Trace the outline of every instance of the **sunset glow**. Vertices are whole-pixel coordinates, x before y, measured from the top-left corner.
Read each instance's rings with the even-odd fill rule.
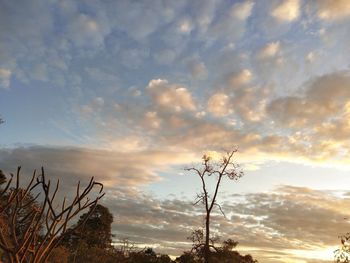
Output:
[[[220,235],[222,241],[229,238],[239,242],[237,251],[248,253],[263,263],[292,262],[333,262],[333,251],[339,247],[339,235],[350,232],[350,154],[350,0],[225,0],[85,1],[51,0],[12,1],[0,0],[0,118],[4,120],[0,125],[0,169],[7,173],[14,172],[20,164],[25,174],[44,166],[49,177],[62,180],[63,191],[69,192],[78,180],[85,181],[92,176],[105,185],[106,195],[102,202],[114,214],[113,233],[115,237],[114,244],[120,244],[120,239],[128,238],[139,247],[153,247],[155,251],[177,257],[192,247],[187,238],[193,230],[203,227],[203,209],[192,205],[201,186],[198,178],[184,169],[201,164],[201,155],[206,154],[219,161],[223,153],[238,148],[233,160],[239,164],[245,175],[237,181],[224,181],[219,195],[226,218],[217,210],[212,221],[213,233]]]

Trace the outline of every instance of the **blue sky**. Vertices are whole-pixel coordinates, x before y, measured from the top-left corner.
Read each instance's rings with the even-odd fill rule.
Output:
[[[350,3],[346,0],[332,0],[304,1],[300,0],[242,1],[209,0],[195,1],[80,1],[50,0],[14,1],[0,0],[0,114],[6,122],[0,126],[0,164],[6,172],[14,171],[17,165],[23,165],[27,172],[44,165],[54,178],[65,178],[71,183],[98,174],[109,190],[110,196],[106,203],[111,205],[116,218],[113,229],[120,236],[126,236],[175,255],[186,249],[183,244],[190,228],[200,227],[201,223],[179,223],[171,220],[195,195],[198,188],[196,178],[184,173],[183,168],[198,162],[202,153],[209,152],[214,155],[238,145],[237,162],[242,164],[246,176],[238,182],[224,185],[223,190],[228,209],[234,210],[233,214],[248,214],[259,223],[249,226],[234,220],[219,219],[222,226],[218,231],[224,236],[233,235],[228,228],[236,229],[232,238],[239,241],[242,248],[265,262],[282,262],[288,256],[290,262],[318,262],[332,259],[332,250],[338,243],[337,237],[349,226],[343,220],[347,212],[347,188],[349,184],[350,80],[349,62],[350,58]],[[273,209],[285,210],[287,206],[271,206],[263,210],[256,204],[247,205],[249,211],[235,210],[232,205],[238,201],[231,194],[237,194],[247,202],[261,199],[275,201],[277,197],[286,205],[306,207],[317,216],[335,216],[321,223],[329,230],[319,241],[309,218],[290,209],[289,220],[279,218]],[[152,229],[139,224],[145,217],[154,222],[163,216],[166,227],[151,240]],[[275,233],[284,242],[253,242],[246,237],[258,229],[262,230],[256,239],[266,239]],[[149,208],[160,207],[159,213],[135,212],[142,205]],[[134,215],[113,203],[121,199],[133,209]],[[288,198],[300,192],[300,200]],[[292,233],[286,231],[291,224],[296,230]],[[283,255],[272,252],[277,249],[285,251]],[[335,202],[343,209],[331,208]],[[193,218],[189,208],[186,218]],[[170,202],[174,208],[166,210]]]

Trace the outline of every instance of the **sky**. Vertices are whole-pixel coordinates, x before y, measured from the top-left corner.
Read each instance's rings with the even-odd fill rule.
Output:
[[[192,246],[186,238],[193,230],[203,226],[202,207],[191,205],[201,187],[197,177],[183,169],[198,165],[204,152],[216,156],[225,151],[239,147],[234,160],[242,166],[245,176],[236,182],[224,181],[219,197],[227,218],[216,211],[213,216],[213,231],[223,238],[231,238],[239,242],[238,251],[251,254],[261,262],[273,263],[280,262],[332,262],[333,254],[339,243],[338,236],[350,230],[350,224],[345,218],[350,215],[350,138],[350,2],[346,0],[258,0],[126,1],[122,0],[88,1],[46,0],[0,0],[0,115],[5,121],[0,127],[0,169],[13,173],[20,164],[25,175],[42,166],[52,179],[61,178],[63,192],[69,193],[78,180],[87,181],[92,176],[104,183],[107,194],[103,201],[114,215],[113,231],[116,240],[126,237],[142,246],[152,246],[159,252],[178,255]]]

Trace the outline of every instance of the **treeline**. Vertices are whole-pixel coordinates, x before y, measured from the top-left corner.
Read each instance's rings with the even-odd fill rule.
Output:
[[[16,173],[6,177],[0,169],[0,256],[2,262],[33,263],[50,262],[55,263],[82,262],[101,263],[127,263],[168,263],[172,262],[183,263],[198,263],[204,261],[205,249],[204,234],[202,230],[194,231],[189,238],[193,244],[192,249],[173,260],[168,255],[158,254],[151,248],[138,248],[126,240],[115,246],[112,245],[112,233],[111,228],[113,217],[109,210],[98,202],[103,195],[103,186],[92,178],[87,186],[83,188],[78,184],[74,195],[69,202],[66,198],[57,201],[59,186],[59,181],[54,184],[47,180],[43,168],[40,174],[34,173],[29,181],[25,186],[21,186],[20,167]],[[227,262],[248,263],[256,262],[250,255],[242,256],[235,250],[237,243],[230,239],[225,241],[219,246],[214,246],[214,241],[210,240],[211,249],[209,258],[212,263],[218,262],[223,263]]]
[[[93,212],[87,219],[87,213],[81,216],[79,221],[85,221],[84,226],[74,231],[70,231],[64,237],[60,246],[54,249],[49,262],[59,263],[68,262],[82,262],[125,263],[170,263],[174,262],[181,263],[197,263],[202,262],[203,256],[203,251],[195,249],[199,243],[193,243],[193,250],[184,253],[173,261],[168,255],[162,254],[158,254],[151,248],[140,249],[127,240],[122,240],[119,245],[111,246],[112,242],[111,225],[113,221],[113,217],[108,208],[101,205],[97,205]],[[256,262],[250,255],[242,256],[234,249],[238,243],[231,240],[227,240],[219,247],[212,251],[210,262],[217,263],[251,263]],[[197,233],[201,231],[194,231]]]

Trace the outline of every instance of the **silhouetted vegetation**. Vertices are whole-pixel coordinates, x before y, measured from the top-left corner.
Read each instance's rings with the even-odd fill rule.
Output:
[[[110,257],[113,258],[112,236],[111,231],[111,225],[113,221],[113,215],[109,212],[108,208],[99,204],[95,207],[91,207],[90,211],[80,216],[77,225],[81,225],[83,226],[77,229],[75,225],[68,230],[66,235],[64,236],[61,244],[67,248],[70,253],[69,262],[98,262],[93,260],[94,259],[101,257],[108,262]]]
[[[350,233],[346,233],[345,235],[340,236],[341,246],[340,248],[334,251],[334,256],[335,262],[340,263],[349,263],[350,261]]]
[[[7,179],[1,170],[0,175],[1,188],[0,193],[0,247],[3,252],[6,262],[33,262],[37,263],[46,262],[51,253],[58,245],[69,229],[69,223],[84,210],[90,209],[87,216],[93,212],[98,202],[104,195],[102,192],[103,186],[92,178],[87,186],[81,190],[79,182],[77,186],[75,194],[69,202],[65,197],[62,201],[56,200],[59,188],[59,181],[53,186],[50,180],[46,180],[44,169],[41,170],[41,174],[37,175],[35,171],[27,184],[23,187],[21,186],[20,167],[17,170],[16,176],[12,174]],[[95,198],[89,200],[89,195],[94,189],[96,185],[100,188]],[[86,222],[80,220],[72,229],[77,229]]]
[[[228,178],[230,180],[236,180],[243,176],[243,172],[238,170],[239,169],[239,165],[233,162],[233,157],[237,150],[235,149],[223,156],[222,155],[221,161],[215,162],[212,160],[210,156],[204,155],[202,158],[203,162],[201,168],[192,167],[185,170],[192,171],[200,178],[202,191],[197,196],[197,198],[194,204],[203,204],[205,211],[205,228],[204,239],[203,234],[199,237],[199,232],[195,232],[194,242],[196,242],[194,250],[198,251],[202,251],[201,256],[204,260],[205,263],[209,263],[209,259],[212,254],[210,250],[217,250],[215,247],[215,240],[210,235],[210,226],[211,214],[215,206],[224,214],[220,204],[217,202],[217,198],[220,186],[224,178]],[[209,189],[207,181],[208,177],[213,177],[216,176],[216,182],[213,193],[209,193]]]
[[[89,263],[199,263],[207,262],[218,263],[234,262],[241,263],[252,263],[256,262],[250,255],[242,256],[235,250],[238,243],[229,239],[216,246],[219,240],[209,237],[209,250],[206,250],[206,240],[209,235],[209,227],[205,233],[201,230],[194,231],[189,238],[193,244],[192,249],[185,252],[173,261],[169,255],[156,253],[152,248],[139,248],[127,239],[121,240],[117,246],[113,246],[111,226],[113,222],[113,216],[108,208],[98,203],[104,194],[102,192],[103,186],[92,178],[86,188],[80,189],[80,182],[76,187],[74,196],[69,201],[65,198],[60,201],[56,200],[58,195],[59,181],[53,185],[47,180],[43,168],[38,176],[35,171],[25,186],[21,186],[20,166],[16,174],[7,176],[0,170],[0,256],[3,262],[23,262],[80,263],[84,262]],[[243,174],[236,171],[237,167],[232,161],[232,156],[237,151],[232,151],[222,159],[221,163],[212,163],[210,157],[203,156],[203,169],[190,168],[198,173],[202,180],[203,192],[198,198],[197,203],[202,202],[206,208],[206,221],[209,225],[210,214],[215,205],[220,207],[216,200],[220,184],[223,177],[235,180]],[[217,174],[217,182],[213,198],[208,193],[204,177]],[[91,201],[88,197],[96,187],[99,187],[97,195]],[[73,219],[80,215],[78,220]],[[74,224],[69,223],[73,220]]]

